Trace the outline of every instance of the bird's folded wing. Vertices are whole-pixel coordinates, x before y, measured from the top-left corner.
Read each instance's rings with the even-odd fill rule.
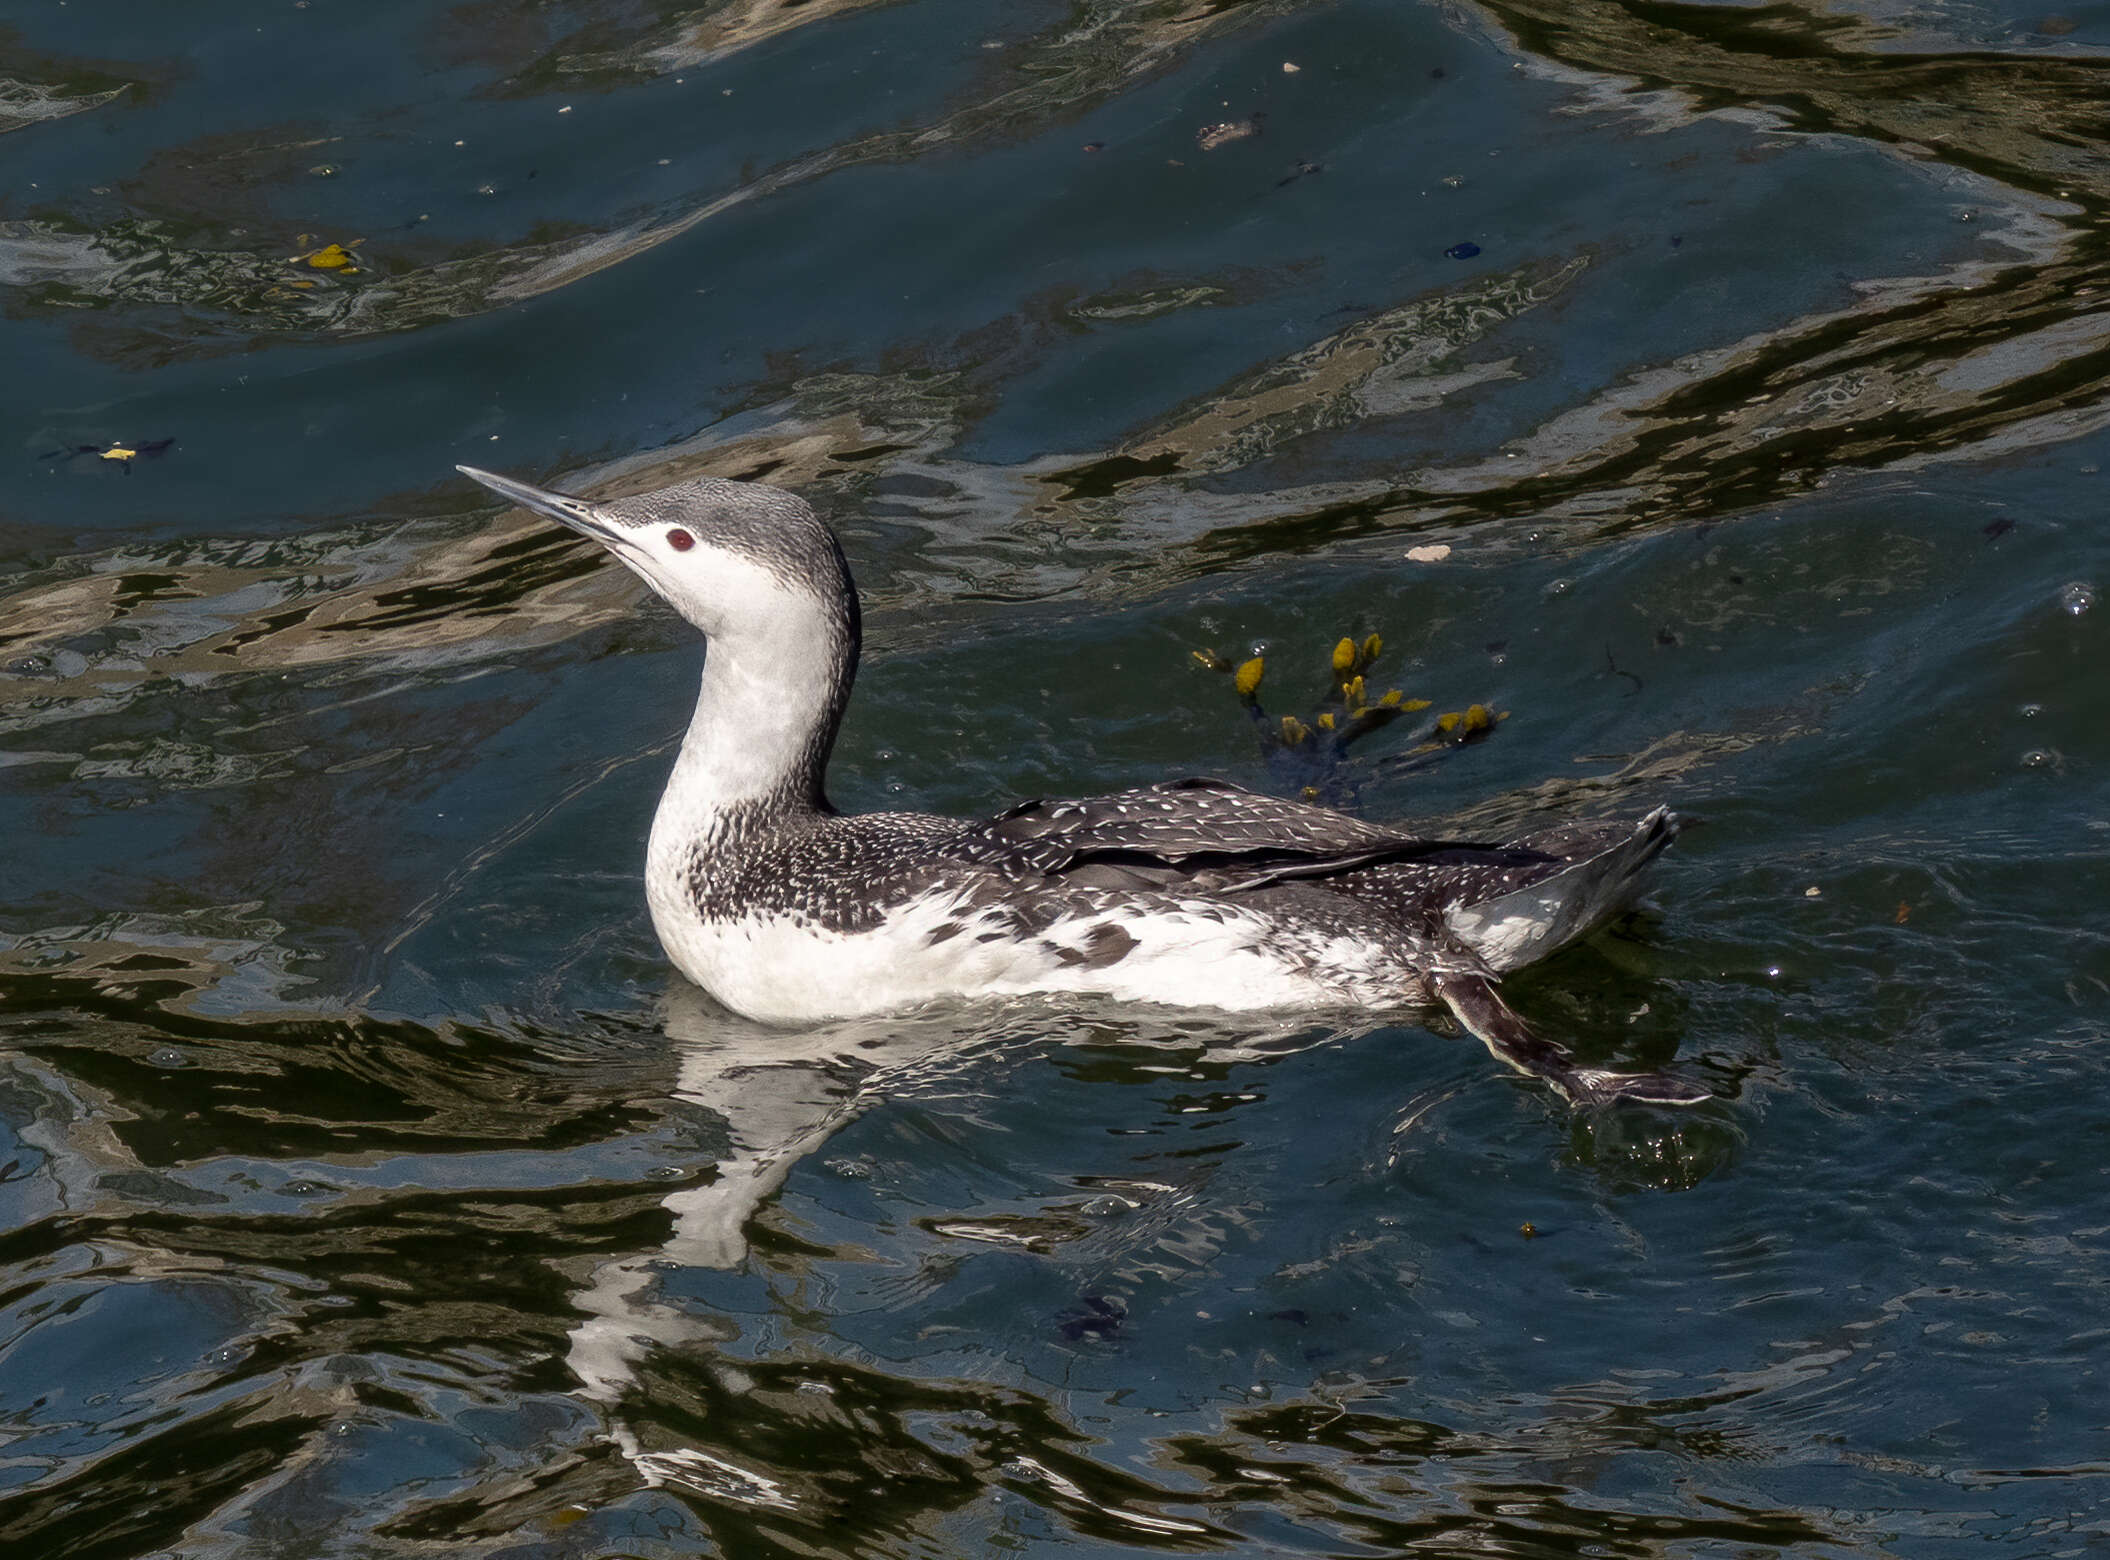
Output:
[[[1207,878],[1215,892],[1243,891],[1297,879],[1322,878],[1388,862],[1447,860],[1468,853],[1512,853],[1495,846],[1421,839],[1322,807],[1259,794],[1220,780],[1189,779],[1091,798],[1026,801],[967,831],[956,846],[967,859],[1052,876],[1123,879]],[[1548,859],[1535,852],[1517,851],[1518,857],[1536,862]]]

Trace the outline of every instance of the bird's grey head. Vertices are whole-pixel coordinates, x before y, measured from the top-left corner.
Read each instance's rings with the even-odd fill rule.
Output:
[[[689,621],[711,638],[775,637],[817,611],[823,621],[812,624],[842,632],[855,652],[858,604],[837,539],[802,499],[780,489],[707,476],[622,500],[588,501],[466,466],[456,469],[502,496],[598,541]]]

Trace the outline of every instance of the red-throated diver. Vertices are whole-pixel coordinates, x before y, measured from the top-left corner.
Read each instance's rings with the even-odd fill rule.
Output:
[[[704,477],[630,499],[590,502],[465,466],[457,468],[495,493],[597,540],[708,638],[700,698],[651,828],[645,883],[655,929],[675,966],[727,1007],[756,1020],[788,1024],[891,1010],[939,998],[1086,991],[1135,1001],[1236,1010],[1444,1005],[1501,1060],[1585,1104],[1623,1097],[1677,1105],[1709,1097],[1685,1079],[1580,1067],[1565,1049],[1532,1033],[1498,996],[1494,978],[1582,937],[1632,902],[1640,872],[1675,836],[1675,818],[1661,807],[1635,822],[1566,828],[1501,845],[1437,841],[1214,780],[1186,779],[1087,799],[1025,802],[982,822],[906,813],[838,814],[824,795],[825,769],[855,676],[860,640],[858,597],[837,540],[802,499],[766,486]],[[818,688],[792,675],[815,667]]]

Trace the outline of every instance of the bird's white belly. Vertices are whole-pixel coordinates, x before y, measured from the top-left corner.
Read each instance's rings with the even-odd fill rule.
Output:
[[[1345,937],[1314,973],[1309,956],[1293,959],[1273,950],[1276,928],[1260,916],[1231,913],[1195,914],[1175,907],[1143,914],[1079,914],[1037,934],[1021,934],[941,893],[909,902],[872,929],[848,934],[785,915],[706,922],[681,905],[654,917],[668,955],[685,975],[735,1011],[764,1022],[795,1023],[889,1011],[944,997],[1091,991],[1130,1001],[1232,1010],[1345,1005],[1394,1005],[1410,997],[1384,951]],[[1093,932],[1109,924],[1133,942],[1119,958],[1094,962],[1087,958]]]

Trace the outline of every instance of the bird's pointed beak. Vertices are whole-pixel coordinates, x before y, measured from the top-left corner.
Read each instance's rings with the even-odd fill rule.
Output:
[[[457,465],[458,471],[519,506],[547,516],[570,528],[605,544],[616,541],[615,530],[592,503],[466,465]]]

